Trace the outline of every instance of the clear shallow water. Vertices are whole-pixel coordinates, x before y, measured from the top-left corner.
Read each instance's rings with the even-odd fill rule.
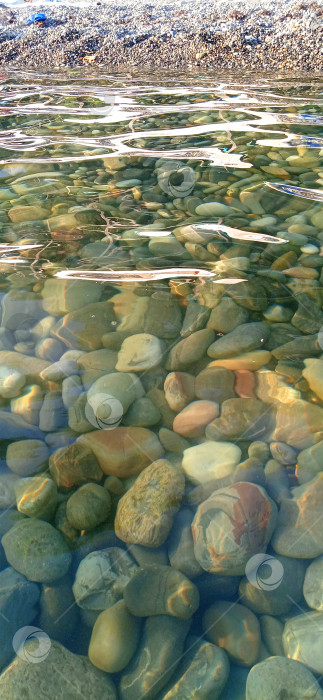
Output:
[[[1,531],[2,538],[0,584],[3,643],[0,688],[4,697],[20,698],[22,688],[34,698],[118,697],[122,699],[219,698],[226,700],[322,697],[323,599],[321,554],[323,434],[322,187],[323,183],[322,86],[320,79],[154,76],[137,78],[89,73],[84,78],[79,71],[50,75],[2,73],[0,96],[0,272],[2,317],[0,333]]]

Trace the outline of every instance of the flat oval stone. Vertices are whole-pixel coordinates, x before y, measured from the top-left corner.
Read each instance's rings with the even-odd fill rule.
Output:
[[[173,518],[179,507],[184,492],[185,484],[184,474],[167,460],[157,460],[144,470],[136,480],[134,484],[119,501],[115,522],[115,531],[118,537],[126,542],[151,547],[158,547],[164,543],[172,526]]]
[[[171,350],[166,363],[166,369],[171,370],[185,370],[192,364],[198,361],[202,358],[210,344],[213,342],[215,335],[211,329],[204,329],[195,332],[175,345]]]
[[[172,372],[167,375],[164,385],[165,397],[168,404],[171,409],[176,412],[181,411],[194,397],[194,385],[195,379],[193,375],[183,372]]]
[[[139,619],[130,614],[124,601],[122,600],[100,613],[94,625],[89,647],[89,658],[92,664],[103,671],[110,673],[118,672],[122,670],[127,666],[135,651],[138,643],[140,630],[140,624]]]
[[[306,484],[292,489],[292,498],[284,498],[281,502],[275,530],[271,542],[274,551],[284,556],[306,559],[315,558],[323,554],[323,544],[320,530],[317,526],[322,514],[323,492],[323,472]]]
[[[214,402],[203,400],[190,402],[175,418],[173,424],[173,431],[183,436],[192,438],[203,435],[206,426],[219,415],[219,406]]]
[[[49,582],[62,577],[68,570],[71,563],[71,554],[61,534],[51,525],[45,521],[32,518],[28,518],[17,523],[2,537],[2,544],[9,564],[30,581]]]
[[[203,616],[203,628],[208,639],[215,644],[226,650],[232,660],[239,665],[246,666],[252,666],[256,661],[259,653],[260,643],[260,630],[259,623],[256,616],[245,606],[229,601],[218,601],[207,609]]]
[[[244,575],[247,562],[253,554],[265,551],[275,527],[277,516],[277,508],[275,504],[267,495],[265,490],[260,486],[246,482],[240,482],[229,487],[213,492],[211,496],[198,507],[192,526],[195,556],[203,569],[212,573],[222,573],[228,575]]]
[[[182,467],[186,475],[193,483],[200,484],[206,483],[227,476],[232,473],[240,461],[241,455],[241,449],[236,445],[230,442],[226,442],[207,441],[205,442],[185,449],[183,454]]]
[[[247,679],[246,692],[246,700],[276,700],[279,698],[284,698],[284,700],[312,700],[323,700],[323,692],[314,676],[303,664],[281,656],[274,656],[266,660],[256,664],[250,671]]]
[[[73,592],[77,605],[83,609],[95,611],[101,611],[112,606],[122,598],[124,588],[138,568],[135,562],[126,551],[118,547],[108,547],[110,548],[92,552],[83,559],[79,565],[73,586]]]
[[[265,344],[269,336],[269,329],[266,324],[259,322],[247,323],[240,325],[230,332],[222,336],[209,346],[207,353],[211,358],[216,359],[227,358],[262,348]]]
[[[177,619],[168,615],[160,615],[147,618],[139,648],[121,679],[119,689],[120,700],[132,700],[136,698],[145,698],[145,700],[154,700],[159,692],[166,684],[174,672],[181,658],[185,639],[190,625],[189,621]]]
[[[212,202],[209,202],[201,204],[197,206],[195,211],[198,216],[220,216],[218,217],[233,215],[236,213],[234,209],[229,206],[216,201]]]
[[[124,597],[127,607],[133,615],[140,616],[162,615],[167,614],[182,619],[189,619],[196,611],[199,605],[199,596],[197,587],[183,574],[169,566],[150,565],[139,569],[128,583],[124,590]]]

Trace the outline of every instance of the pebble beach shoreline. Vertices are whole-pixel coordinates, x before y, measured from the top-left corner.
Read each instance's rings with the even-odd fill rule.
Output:
[[[147,68],[190,69],[195,67],[238,70],[322,71],[322,22],[323,4],[317,0],[290,0],[286,2],[273,0],[265,4],[259,0],[248,0],[242,4],[237,0],[220,0],[216,2],[175,0],[168,4],[163,0],[155,0],[153,4],[137,0],[117,4],[111,0],[77,3],[76,2],[14,2],[0,5],[0,66],[53,68],[67,66],[93,65],[119,69]],[[44,22],[25,24],[33,13],[43,13],[47,16]]]

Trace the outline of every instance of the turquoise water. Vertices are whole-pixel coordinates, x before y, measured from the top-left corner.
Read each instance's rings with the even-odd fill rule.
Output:
[[[110,75],[89,70],[49,74],[6,72],[0,74],[0,465],[0,532],[1,698],[64,700],[93,697],[126,700],[261,700],[323,698],[323,589],[322,585],[323,451],[323,185],[322,82],[319,76]]]

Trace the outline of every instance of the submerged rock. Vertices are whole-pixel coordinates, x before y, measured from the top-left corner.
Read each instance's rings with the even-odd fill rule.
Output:
[[[197,610],[199,603],[199,597],[198,590],[190,580],[180,572],[169,566],[150,565],[139,569],[133,576],[125,588],[123,593],[126,604],[131,613],[136,616],[169,615],[182,619],[189,619]]]
[[[134,484],[119,501],[115,522],[115,531],[118,537],[128,543],[139,544],[150,547],[158,547],[164,543],[172,526],[173,518],[179,507],[184,492],[185,482],[183,473],[176,467],[167,461],[161,459],[154,462],[139,475]]]
[[[245,482],[241,482],[215,492],[198,507],[192,526],[195,556],[203,569],[212,573],[217,573],[229,575],[243,575],[248,561],[254,554],[265,551],[273,533],[277,518],[277,508],[275,504],[267,495],[265,490],[257,485]]]
[[[246,700],[259,700],[260,696],[264,700],[276,700],[283,697],[287,700],[304,700],[305,698],[309,700],[323,700],[323,693],[315,677],[303,664],[281,656],[274,656],[255,665],[249,673],[247,681],[246,692]]]
[[[101,611],[112,606],[122,598],[124,589],[127,584],[139,567],[126,551],[118,547],[108,547],[110,548],[92,552],[85,557],[80,563],[76,573],[75,581],[73,585],[73,591],[76,602],[78,606],[86,610],[95,611]]]
[[[62,645],[46,636],[38,641],[36,633],[35,638],[28,641],[23,640],[23,657],[17,656],[0,677],[0,692],[2,696],[18,700],[24,695],[27,700],[34,700],[38,698],[55,698],[55,700],[75,700],[75,697],[99,697],[103,700],[117,700],[116,690],[113,683],[108,676],[97,669],[92,665],[88,658],[72,653]],[[41,659],[41,674],[38,663]],[[57,678],[58,674],[59,668],[59,683]],[[42,659],[38,658],[41,653]]]
[[[71,565],[71,554],[61,534],[51,525],[44,521],[33,518],[29,518],[16,523],[2,538],[2,544],[8,561],[10,565],[29,580],[39,582],[51,582],[65,575]]]
[[[100,613],[94,625],[90,642],[89,651],[89,658],[92,664],[103,671],[110,673],[120,672],[127,666],[135,651],[138,644],[140,629],[140,621],[130,613],[124,601],[121,600]]]

